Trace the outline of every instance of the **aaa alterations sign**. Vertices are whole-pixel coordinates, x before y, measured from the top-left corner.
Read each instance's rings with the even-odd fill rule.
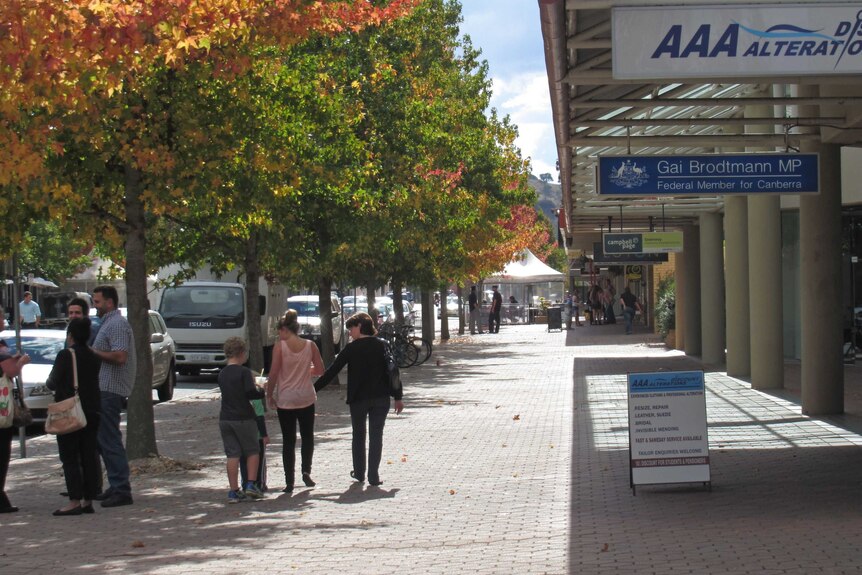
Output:
[[[633,490],[639,485],[669,483],[696,482],[710,483],[710,475],[704,376],[703,371],[679,372],[632,373],[628,375],[628,398],[631,486]]]
[[[662,78],[853,74],[862,72],[862,4],[811,4],[695,6],[616,7],[612,10],[613,32],[613,77],[620,79],[657,79]]]

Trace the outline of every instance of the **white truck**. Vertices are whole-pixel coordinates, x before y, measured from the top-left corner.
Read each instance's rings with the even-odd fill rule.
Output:
[[[201,370],[222,368],[227,362],[223,352],[223,344],[228,337],[237,336],[248,339],[248,322],[246,316],[246,289],[243,284],[212,279],[201,280],[196,278],[174,287],[163,288],[160,293],[158,310],[164,319],[170,333],[176,344],[176,363],[178,372],[182,375],[199,375]],[[273,345],[278,340],[277,324],[286,309],[286,288],[277,284],[270,284],[261,278],[260,283],[259,318],[253,319],[260,321],[265,365],[269,366]]]

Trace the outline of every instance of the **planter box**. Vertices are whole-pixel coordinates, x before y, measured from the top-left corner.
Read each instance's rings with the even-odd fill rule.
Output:
[[[668,347],[672,349],[676,349],[675,329],[670,329],[667,336],[665,339],[665,342]]]
[[[536,315],[533,320],[535,324],[547,324],[548,319],[548,315]]]

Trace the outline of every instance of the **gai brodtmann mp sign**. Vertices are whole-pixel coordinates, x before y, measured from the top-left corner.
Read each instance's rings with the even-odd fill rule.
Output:
[[[599,156],[598,161],[597,187],[599,195],[638,197],[647,196],[809,194],[819,193],[819,156],[815,154],[750,153],[746,154],[710,154],[661,156],[639,155]]]

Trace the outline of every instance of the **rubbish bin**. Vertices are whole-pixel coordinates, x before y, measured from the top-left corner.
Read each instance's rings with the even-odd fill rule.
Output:
[[[555,329],[562,331],[562,308],[559,306],[552,306],[547,309],[547,321],[548,331]]]

